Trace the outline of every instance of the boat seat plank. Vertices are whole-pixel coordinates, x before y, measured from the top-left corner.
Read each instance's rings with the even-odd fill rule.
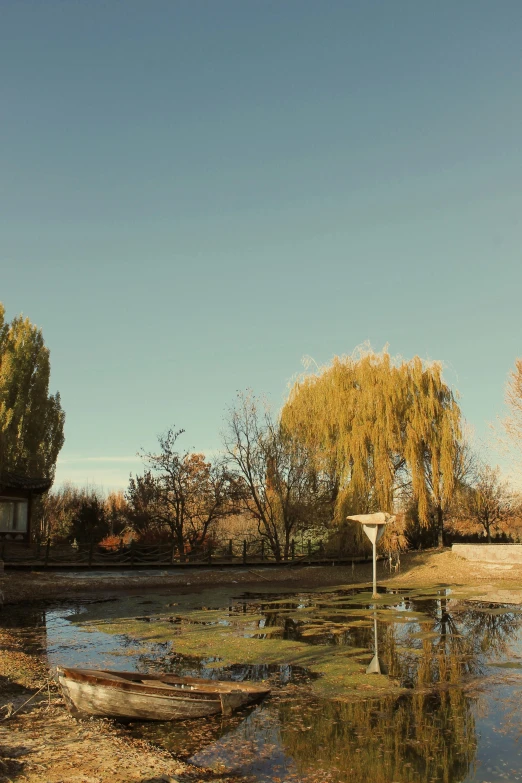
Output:
[[[159,679],[152,679],[142,678],[139,682],[143,683],[148,687],[152,687],[169,689],[173,690],[177,692],[181,691],[185,691],[189,692],[191,691],[198,690],[194,685],[190,684],[179,683],[177,685],[158,680]]]

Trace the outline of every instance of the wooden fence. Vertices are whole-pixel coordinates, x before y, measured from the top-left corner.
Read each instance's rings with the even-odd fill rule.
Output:
[[[76,545],[66,544],[55,545],[50,542],[27,544],[4,540],[0,544],[0,558],[6,566],[21,567],[27,566],[48,568],[59,567],[95,568],[145,568],[197,565],[274,564],[278,562],[266,541],[262,539],[230,539],[219,544],[207,544],[204,548],[187,552],[181,555],[174,544],[142,545],[135,542],[114,548],[107,548],[94,543]],[[281,562],[288,564],[303,562],[355,562],[367,560],[366,556],[326,552],[323,541],[300,541],[292,540],[287,560]]]

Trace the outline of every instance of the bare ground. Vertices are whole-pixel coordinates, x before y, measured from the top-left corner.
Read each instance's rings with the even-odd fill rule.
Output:
[[[0,731],[0,751],[3,760],[0,781],[24,781],[32,783],[102,783],[109,781],[116,783],[126,783],[142,781],[176,781],[180,772],[186,773],[187,767],[148,743],[129,739],[110,723],[99,720],[79,722],[70,717],[63,707],[55,705],[49,708],[41,706],[21,715],[1,726]]]
[[[144,741],[132,738],[110,720],[77,721],[67,713],[56,687],[48,682],[48,672],[43,660],[25,650],[20,639],[9,630],[0,630],[0,783],[19,781],[30,783],[130,783],[181,781],[218,781],[211,772],[194,768],[174,758],[168,753]],[[131,572],[123,577],[109,574],[90,579],[55,573],[8,572],[0,576],[0,588],[5,603],[22,603],[44,599],[77,598],[169,589],[187,592],[202,586],[233,584],[258,587],[304,588],[363,583],[371,580],[371,563],[354,566],[301,566],[289,568],[197,569],[170,572],[166,575],[154,575]],[[391,575],[380,562],[378,572],[379,583],[397,587],[443,585],[464,588],[483,588],[487,595],[499,595],[505,602],[522,603],[522,567],[472,563],[459,558],[448,550],[404,554],[401,572]],[[31,697],[32,701],[10,717],[6,717]],[[220,783],[226,783],[227,778],[219,777]]]
[[[113,783],[133,783],[139,781],[175,781],[181,772],[184,780],[203,780],[201,771],[176,760],[169,754],[143,741],[128,737],[113,721],[98,719],[79,721],[68,714],[55,684],[49,678],[47,667],[39,656],[25,652],[16,634],[1,629],[0,637],[0,782],[23,781],[27,783]]]

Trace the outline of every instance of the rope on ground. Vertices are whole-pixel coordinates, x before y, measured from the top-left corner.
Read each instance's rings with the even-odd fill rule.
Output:
[[[21,705],[16,710],[12,710],[14,706],[11,702],[1,706],[0,710],[6,710],[7,714],[2,718],[0,722],[4,722],[13,717],[18,713],[39,694],[44,690],[47,689],[48,693],[48,705],[47,709],[49,709],[51,705],[51,697],[50,684],[55,681],[53,677],[49,677],[39,689],[33,694]]]

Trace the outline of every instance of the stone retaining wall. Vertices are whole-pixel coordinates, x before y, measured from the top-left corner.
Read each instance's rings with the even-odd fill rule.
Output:
[[[452,544],[452,552],[465,559],[471,561],[487,562],[491,563],[522,564],[522,544]]]

